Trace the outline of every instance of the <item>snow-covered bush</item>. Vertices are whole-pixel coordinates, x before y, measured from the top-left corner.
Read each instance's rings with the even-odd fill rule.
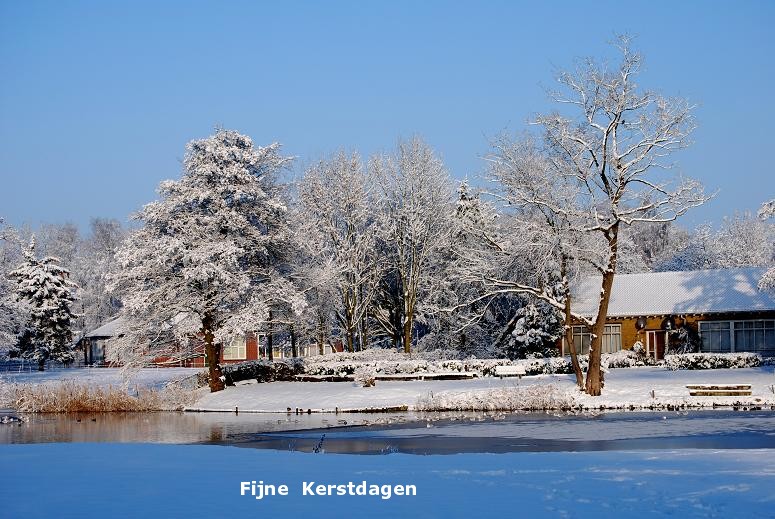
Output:
[[[632,350],[621,350],[614,353],[606,354],[602,356],[603,365],[610,369],[613,368],[628,368],[633,367],[655,365],[656,363],[653,358],[645,355],[641,346],[640,353],[633,348]]]
[[[684,369],[689,370],[741,368],[757,367],[763,364],[763,360],[761,356],[755,353],[739,352],[741,353],[695,353],[668,355],[665,356],[664,364],[667,369],[674,370]]]
[[[365,365],[356,369],[354,375],[355,381],[359,383],[364,387],[371,387],[375,386],[376,380],[376,370],[371,366]]]
[[[296,375],[304,372],[304,367],[302,362],[298,359],[287,360],[270,362],[265,360],[256,360],[233,364],[225,365],[222,369],[226,385],[233,385],[238,381],[255,379],[259,382],[286,381],[290,381],[294,380]]]
[[[565,409],[571,409],[575,405],[575,401],[571,393],[552,385],[527,385],[492,389],[484,391],[454,392],[447,392],[428,395],[419,399],[416,406],[418,411],[531,411]]]

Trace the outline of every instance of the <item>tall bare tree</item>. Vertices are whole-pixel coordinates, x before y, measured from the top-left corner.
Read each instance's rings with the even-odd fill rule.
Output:
[[[319,274],[326,272],[338,289],[340,300],[336,313],[339,324],[344,332],[347,350],[353,352],[357,343],[361,349],[365,347],[363,324],[377,289],[381,272],[381,262],[377,256],[375,246],[376,236],[375,210],[370,186],[360,158],[357,153],[349,154],[340,152],[329,160],[321,161],[307,170],[299,186],[300,210],[302,229],[308,238],[305,243],[314,249],[314,260],[325,268],[318,269]]]
[[[442,162],[422,139],[416,137],[410,140],[399,142],[395,155],[375,157],[371,160],[370,167],[380,194],[381,217],[380,234],[389,260],[388,275],[394,275],[400,297],[400,308],[389,310],[382,308],[375,312],[375,317],[389,334],[395,326],[395,310],[400,310],[399,323],[400,338],[405,352],[410,353],[418,303],[434,288],[433,273],[437,267],[436,262],[437,256],[449,242],[452,230],[451,219],[454,211],[452,185],[448,174]]]
[[[549,95],[562,109],[536,118],[535,123],[542,132],[539,153],[544,158],[541,174],[546,176],[546,189],[519,194],[523,204],[543,213],[562,217],[574,229],[588,235],[595,250],[590,251],[588,262],[600,275],[601,287],[596,316],[571,316],[590,326],[592,339],[585,388],[589,395],[600,395],[602,388],[601,358],[604,327],[617,264],[622,228],[639,223],[662,223],[672,221],[708,200],[699,181],[668,174],[673,165],[669,158],[674,152],[689,145],[689,137],[695,126],[691,105],[684,99],[666,97],[654,91],[641,89],[636,82],[641,70],[642,57],[631,49],[629,37],[623,36],[615,42],[622,58],[613,69],[592,59],[583,60],[574,71],[558,73],[557,80],[560,87]],[[543,287],[534,285],[515,286],[511,290],[529,292],[551,301]],[[558,184],[571,190],[558,198],[553,190]],[[500,155],[501,167],[509,167],[511,159]]]

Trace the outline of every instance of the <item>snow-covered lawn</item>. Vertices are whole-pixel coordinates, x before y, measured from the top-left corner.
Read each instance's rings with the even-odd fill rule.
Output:
[[[32,371],[16,372],[12,371],[0,372],[0,381],[10,383],[22,383],[29,384],[52,383],[68,380],[104,387],[110,386],[117,387],[122,386],[125,382],[121,368],[73,368],[42,371],[44,372]],[[201,368],[145,368],[133,373],[127,382],[132,385],[138,385],[148,387],[159,387],[172,380],[177,380],[191,376],[201,371]]]
[[[649,367],[614,369],[606,374],[606,383],[602,397],[588,397],[575,389],[573,375],[545,375],[517,378],[487,378],[453,381],[378,381],[375,387],[365,388],[355,383],[343,382],[277,382],[262,384],[238,385],[217,393],[206,394],[190,407],[190,410],[233,411],[237,406],[241,412],[285,412],[287,408],[333,412],[337,407],[341,410],[396,407],[405,406],[414,410],[420,400],[438,399],[464,401],[470,397],[480,399],[499,398],[500,390],[538,385],[551,386],[553,390],[569,397],[578,405],[588,408],[644,408],[674,405],[709,406],[714,404],[729,405],[741,402],[746,405],[763,406],[775,405],[775,395],[772,388],[775,381],[773,366],[753,368],[691,371],[687,370],[671,371],[661,367]],[[748,397],[690,397],[686,384],[752,384],[752,395]]]
[[[52,517],[397,517],[467,517],[483,515],[499,517],[772,517],[775,450],[688,450],[521,453],[412,456],[404,454],[377,456],[314,454],[229,447],[132,444],[37,444],[0,446],[0,459],[13,470],[0,470],[0,499],[3,517],[45,518]],[[338,485],[364,482],[380,485],[416,485],[416,496],[318,496],[302,495],[303,482]],[[270,496],[259,501],[250,495],[239,495],[242,481],[288,486],[288,496]]]

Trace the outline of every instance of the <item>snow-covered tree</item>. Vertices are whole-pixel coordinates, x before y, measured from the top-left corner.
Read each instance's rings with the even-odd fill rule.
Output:
[[[375,157],[370,161],[370,168],[380,196],[380,236],[386,255],[388,277],[392,282],[393,293],[398,296],[395,307],[379,307],[374,316],[387,332],[398,337],[405,352],[411,351],[415,321],[419,304],[433,298],[429,295],[436,287],[433,273],[438,270],[438,255],[450,244],[452,208],[452,192],[450,178],[442,162],[422,139],[416,137],[408,141],[399,142],[395,155]]]
[[[491,178],[499,189],[494,195],[514,214],[502,219],[500,244],[497,250],[496,261],[485,257],[485,263],[474,268],[469,278],[475,281],[478,276],[485,297],[507,293],[527,294],[559,310],[563,314],[565,342],[569,351],[578,386],[583,387],[583,375],[572,333],[572,325],[576,322],[591,324],[589,317],[574,312],[571,288],[575,280],[583,273],[600,269],[605,260],[600,242],[583,231],[583,205],[579,203],[580,189],[573,176],[565,174],[564,163],[556,161],[528,135],[516,140],[504,135],[493,143],[493,153],[488,157]],[[509,322],[504,339],[511,336],[521,316],[514,313]]]
[[[321,161],[308,169],[299,185],[300,211],[299,232],[305,236],[304,243],[314,256],[313,260],[319,265],[318,274],[326,271],[338,290],[340,302],[336,307],[335,315],[344,334],[347,351],[353,352],[356,345],[361,349],[367,346],[368,313],[377,290],[382,268],[376,249],[376,218],[369,179],[365,173],[359,155],[354,153],[350,155],[340,152],[329,160]]]
[[[588,394],[597,396],[602,392],[601,347],[613,280],[617,271],[622,228],[639,223],[661,223],[675,220],[691,208],[708,200],[698,182],[682,178],[671,178],[665,173],[672,165],[667,159],[672,153],[689,145],[688,137],[694,128],[691,105],[683,99],[666,97],[654,91],[642,90],[636,82],[642,63],[641,55],[631,50],[628,37],[618,39],[621,60],[617,67],[611,69],[590,59],[581,62],[575,71],[559,73],[557,79],[561,89],[549,95],[563,110],[540,116],[534,122],[542,130],[540,152],[551,166],[543,170],[560,179],[546,183],[568,185],[571,192],[558,202],[556,195],[545,190],[536,193],[530,205],[549,209],[552,213],[566,217],[573,229],[578,229],[589,235],[596,249],[593,256],[603,252],[603,262],[595,260],[589,262],[597,271],[602,281],[596,315],[590,320],[591,336],[590,358],[585,387]],[[545,290],[534,291],[535,295],[545,294]]]
[[[557,355],[557,341],[563,336],[563,318],[558,309],[544,302],[540,302],[527,304],[515,312],[515,324],[510,336],[504,347],[504,353],[510,358],[526,358],[532,356],[545,357]]]
[[[754,216],[749,213],[739,213],[729,217],[724,218],[721,226],[714,238],[714,246],[716,258],[714,268],[729,268],[772,265],[775,255],[775,224]]]
[[[124,363],[138,364],[157,356],[180,357],[186,350],[175,346],[196,337],[204,342],[212,392],[223,389],[224,384],[219,362],[222,344],[246,333],[259,330],[268,323],[272,306],[286,303],[297,309],[304,305],[294,287],[284,276],[289,251],[290,231],[286,220],[287,206],[276,176],[291,160],[280,155],[280,147],[277,143],[264,147],[255,147],[251,139],[234,131],[219,130],[213,136],[188,143],[181,179],[162,182],[159,187],[160,199],[145,206],[135,217],[143,225],[125,241],[117,254],[119,269],[111,278],[110,288],[120,295],[129,324],[112,348]],[[168,341],[171,333],[178,341]]]
[[[16,231],[5,223],[0,217],[0,358],[4,358],[17,343],[26,319],[26,312],[22,305],[17,299],[15,293],[15,283],[5,275],[14,265],[18,264],[20,247]]]
[[[23,304],[28,313],[21,339],[12,355],[37,361],[40,372],[44,370],[46,361],[50,359],[69,364],[74,358],[71,325],[76,316],[72,310],[75,285],[69,278],[69,271],[59,265],[59,258],[48,256],[38,260],[35,254],[35,241],[33,235],[29,247],[24,250],[24,262],[7,275],[18,283],[15,292],[18,301]]]
[[[756,218],[746,213],[724,218],[719,229],[715,231],[708,223],[697,227],[673,253],[654,266],[656,271],[675,271],[765,266],[772,265],[775,255],[775,225],[762,218]]]
[[[49,256],[56,257],[63,266],[71,270],[76,263],[81,250],[82,238],[79,230],[77,226],[71,222],[67,222],[62,224],[42,224],[39,229],[35,232],[36,246],[38,253],[42,256]]]
[[[771,266],[765,273],[759,282],[759,289],[764,290],[775,292],[775,266]],[[758,217],[763,220],[775,218],[775,199],[764,203],[758,213]],[[771,258],[771,262],[775,260],[775,258]]]
[[[715,237],[714,232],[710,225],[702,224],[688,234],[683,242],[675,248],[672,254],[668,255],[654,265],[654,270],[659,272],[672,271],[700,270],[717,268],[717,252],[715,248]]]
[[[93,218],[90,223],[90,235],[83,240],[71,269],[75,280],[80,287],[79,294],[81,325],[84,330],[89,330],[99,326],[116,315],[121,307],[121,302],[107,291],[107,277],[116,269],[116,254],[127,233],[119,222],[113,219]]]
[[[452,351],[463,357],[473,356],[481,358],[491,357],[502,353],[502,344],[512,330],[507,330],[514,311],[525,304],[519,296],[509,295],[486,301],[477,301],[479,287],[470,281],[468,273],[472,265],[492,264],[500,247],[497,230],[498,215],[493,205],[481,197],[481,193],[471,187],[466,179],[460,183],[457,189],[458,196],[450,223],[451,227],[450,242],[438,255],[437,270],[434,274],[435,286],[431,299],[424,304],[419,318],[428,332],[419,345],[424,349],[438,349]]]
[[[636,81],[642,64],[642,57],[630,48],[629,38],[621,37],[618,41],[621,57],[620,65],[613,70],[587,59],[575,72],[562,72],[557,78],[562,88],[552,96],[555,101],[571,109],[567,115],[554,113],[539,117],[536,122],[543,128],[548,149],[553,160],[564,165],[558,170],[576,180],[579,190],[577,204],[585,206],[583,229],[601,238],[607,255],[606,265],[599,270],[602,276],[599,302],[593,325],[586,388],[588,395],[599,395],[602,389],[601,348],[610,295],[617,266],[620,232],[623,227],[639,222],[660,223],[674,220],[707,200],[699,183],[685,178],[672,179],[663,173],[673,167],[667,157],[689,144],[689,137],[695,125],[692,115],[692,106],[684,99],[666,97],[654,91],[640,89]]]

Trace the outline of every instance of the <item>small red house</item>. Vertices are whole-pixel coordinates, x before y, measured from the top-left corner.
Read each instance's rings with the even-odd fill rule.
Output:
[[[84,352],[84,361],[85,365],[102,366],[114,366],[118,364],[108,361],[107,350],[110,346],[108,341],[119,333],[123,321],[123,317],[118,317],[85,334],[79,342]],[[261,334],[249,333],[244,337],[235,339],[229,344],[222,348],[220,364],[229,364],[268,358],[266,336]],[[180,355],[156,357],[153,361],[154,365],[161,367],[206,367],[204,344],[199,340],[192,338],[187,346],[181,345],[180,350]],[[319,346],[311,344],[307,345],[303,344],[298,347],[299,357],[315,356],[319,354]],[[287,358],[291,356],[290,348],[282,346],[273,346],[273,358],[278,359]],[[323,353],[342,352],[343,348],[341,340],[324,345]]]

